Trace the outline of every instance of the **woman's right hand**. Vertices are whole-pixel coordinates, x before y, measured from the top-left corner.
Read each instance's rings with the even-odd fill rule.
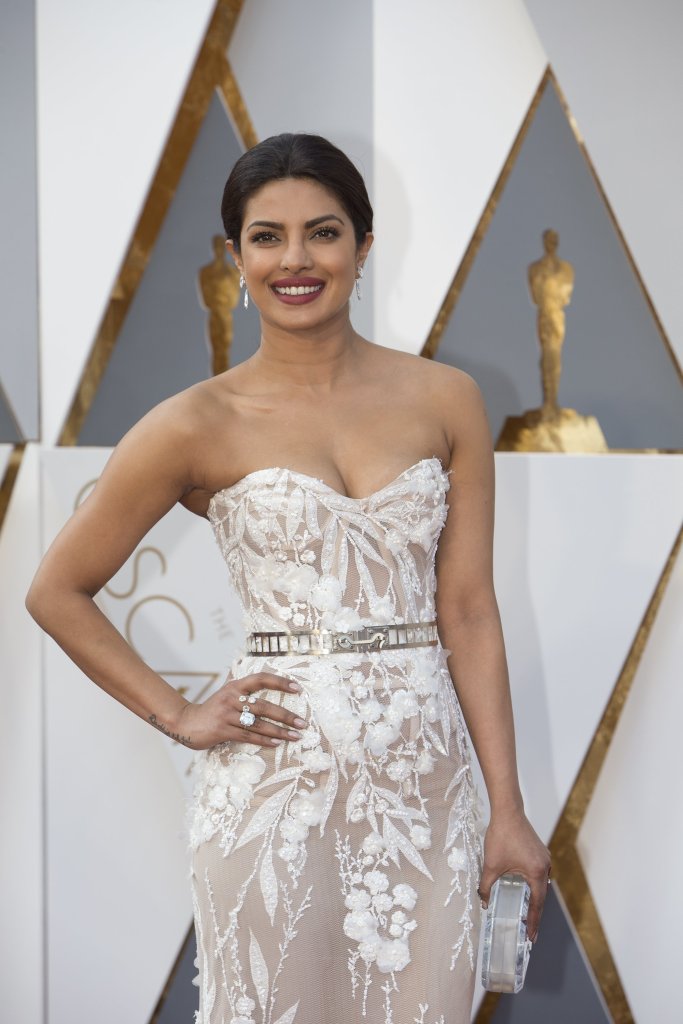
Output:
[[[258,745],[275,746],[283,740],[296,741],[308,724],[285,708],[260,696],[254,703],[239,700],[240,696],[249,695],[265,688],[291,693],[301,691],[299,684],[288,678],[268,672],[257,672],[241,678],[228,680],[220,689],[201,704],[188,703],[184,707],[168,733],[186,746],[196,750],[206,749],[227,741],[252,743]],[[242,726],[239,721],[240,714],[245,707],[257,717],[252,726]]]

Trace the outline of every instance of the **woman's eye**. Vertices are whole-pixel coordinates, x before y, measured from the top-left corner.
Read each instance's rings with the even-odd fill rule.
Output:
[[[321,227],[315,232],[314,237],[329,238],[334,238],[339,237],[339,233],[337,229],[333,227]]]
[[[256,234],[251,237],[251,241],[255,243],[264,242],[269,242],[275,240],[276,236],[272,232],[264,231]]]

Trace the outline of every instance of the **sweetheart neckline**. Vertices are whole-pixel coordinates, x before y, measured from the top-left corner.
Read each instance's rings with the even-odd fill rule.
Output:
[[[440,458],[435,456],[420,459],[403,470],[386,484],[366,496],[358,497],[343,494],[322,479],[307,473],[281,466],[266,467],[249,472],[232,484],[218,490],[211,496],[207,508],[207,517],[215,502],[218,497],[228,493],[245,484],[252,478],[265,473],[274,472],[286,472],[292,477],[298,477],[317,484],[337,498],[354,504],[365,503],[377,497],[394,486],[405,476],[425,463],[437,463],[442,475],[447,476],[450,471],[445,469]]]

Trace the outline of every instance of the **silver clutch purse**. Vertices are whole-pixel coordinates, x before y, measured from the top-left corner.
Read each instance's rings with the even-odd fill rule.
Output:
[[[482,969],[482,985],[486,990],[495,992],[518,993],[523,986],[532,944],[527,937],[526,921],[531,890],[523,877],[513,874],[507,874],[500,877],[492,886],[485,920]]]

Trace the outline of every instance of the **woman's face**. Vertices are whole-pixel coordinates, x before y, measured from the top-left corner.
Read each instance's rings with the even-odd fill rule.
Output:
[[[372,242],[372,236],[368,234],[364,243],[358,248],[351,219],[334,195],[318,183],[309,179],[288,178],[268,183],[252,196],[246,204],[238,254],[229,240],[227,245],[246,280],[246,286],[264,321],[288,330],[305,330],[348,315],[348,302],[357,274],[357,267],[363,263]]]

